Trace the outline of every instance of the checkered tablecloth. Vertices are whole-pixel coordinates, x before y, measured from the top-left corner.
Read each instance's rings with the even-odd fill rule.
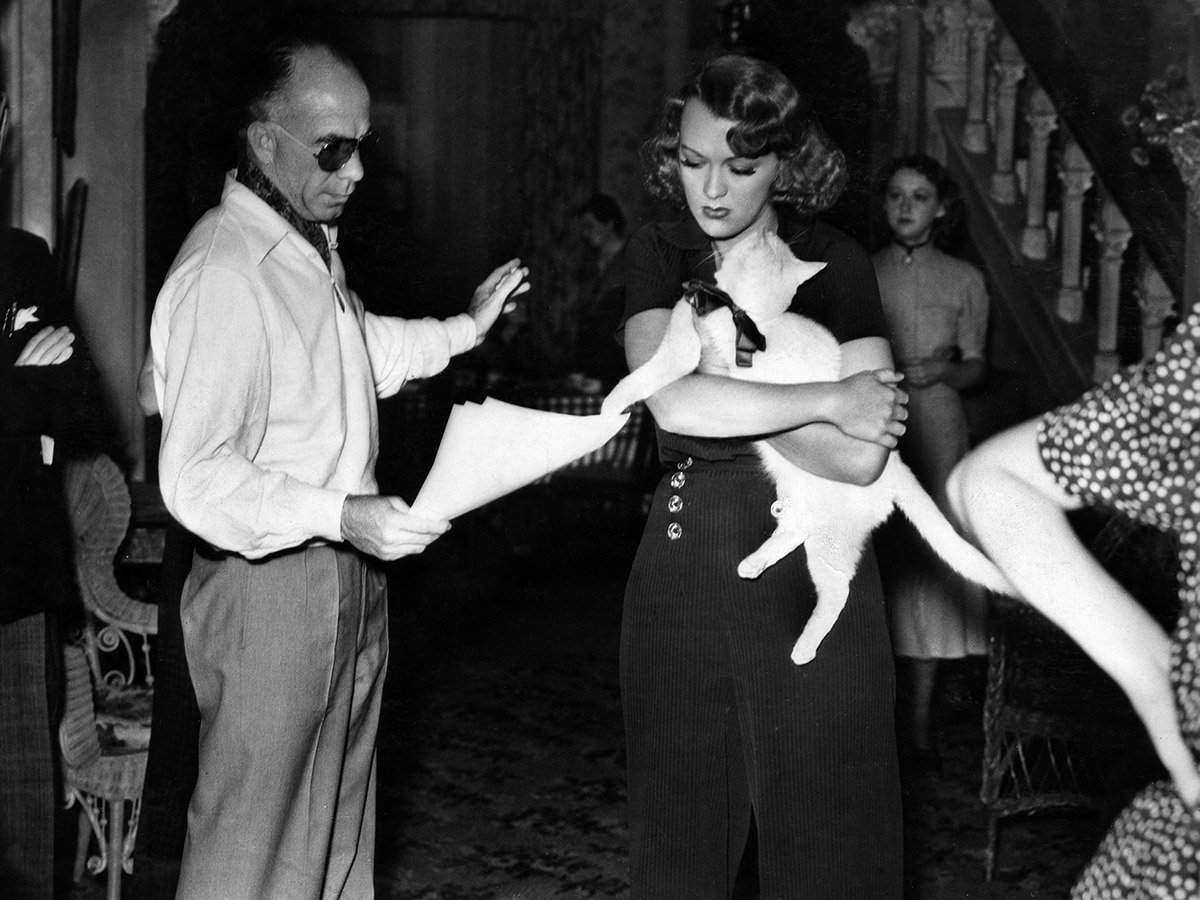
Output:
[[[607,467],[617,470],[631,470],[637,460],[645,406],[639,402],[630,409],[629,421],[603,446],[563,467],[567,469],[594,466]],[[528,398],[528,406],[553,412],[575,415],[591,415],[600,413],[603,396],[598,394],[563,394]]]

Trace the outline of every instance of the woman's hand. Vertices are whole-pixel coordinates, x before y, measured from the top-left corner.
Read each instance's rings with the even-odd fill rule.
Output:
[[[530,284],[524,280],[528,275],[528,269],[520,266],[520,259],[513,259],[495,269],[476,289],[466,312],[474,319],[477,331],[476,345],[482,342],[487,333],[502,312],[507,312],[516,308],[511,299],[529,290]]]
[[[848,436],[878,444],[893,449],[905,429],[907,395],[896,386],[905,377],[888,367],[857,373],[844,378],[837,384],[832,422]]]
[[[21,351],[13,364],[17,366],[41,366],[61,364],[70,358],[73,352],[74,333],[66,326],[46,326],[32,336]]]
[[[954,366],[953,359],[953,349],[949,347],[941,347],[928,356],[904,364],[903,369],[907,383],[913,387],[923,388],[946,380]]]

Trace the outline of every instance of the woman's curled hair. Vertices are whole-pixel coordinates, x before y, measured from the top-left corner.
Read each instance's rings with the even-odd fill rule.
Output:
[[[827,210],[837,199],[849,178],[844,154],[829,141],[796,88],[779,69],[768,63],[745,56],[730,54],[717,57],[704,64],[677,96],[667,101],[657,133],[643,147],[646,186],[654,197],[680,207],[685,204],[679,169],[680,122],[684,106],[689,99],[699,99],[713,115],[734,122],[726,137],[732,152],[749,160],[774,152],[782,161],[772,189],[772,201],[811,215]]]

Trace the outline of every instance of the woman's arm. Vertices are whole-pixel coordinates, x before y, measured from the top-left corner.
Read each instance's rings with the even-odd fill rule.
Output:
[[[768,442],[793,464],[815,475],[843,482],[862,485],[870,484],[878,478],[887,462],[890,449],[878,443],[856,439],[827,423],[814,423],[771,438]],[[885,339],[874,336],[848,342],[841,347],[841,373],[843,377],[867,370],[892,367],[891,349]]]
[[[1144,723],[1160,757],[1182,797],[1192,805],[1200,801],[1200,774],[1182,737],[1169,678],[1170,638],[1138,603],[1101,566],[1077,539],[1063,512],[1080,507],[1080,502],[1063,491],[1042,463],[1037,444],[1037,421],[1031,421],[996,436],[968,455],[951,474],[947,487],[955,512],[1024,598],[1070,635],[1092,659],[1121,686]]]
[[[670,432],[700,437],[753,437],[785,431],[816,422],[827,423],[863,441],[893,448],[903,430],[905,395],[894,386],[900,377],[885,366],[874,372],[860,372],[841,381],[804,384],[764,384],[699,373],[684,376],[649,397],[646,402],[659,425]],[[631,372],[650,359],[661,342],[671,316],[669,309],[647,309],[631,317],[625,327],[626,356]]]

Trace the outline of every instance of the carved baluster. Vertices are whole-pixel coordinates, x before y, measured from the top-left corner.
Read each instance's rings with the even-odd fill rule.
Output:
[[[1026,119],[1030,126],[1030,142],[1028,164],[1028,181],[1026,222],[1021,239],[1022,254],[1032,259],[1045,259],[1047,255],[1049,231],[1046,225],[1046,188],[1049,140],[1051,134],[1057,127],[1057,113],[1048,95],[1039,87],[1033,93]]]
[[[896,117],[897,129],[894,146],[896,155],[910,154],[920,149],[920,128],[921,108],[920,104],[921,56],[921,0],[900,0],[897,4],[897,29],[898,37],[896,91]]]
[[[995,165],[991,181],[991,195],[998,203],[1007,204],[1015,203],[1017,196],[1017,180],[1014,168],[1015,127],[1018,86],[1025,73],[1025,64],[1014,41],[1006,34],[1001,39],[994,68],[997,78],[996,92]]]
[[[1143,360],[1148,359],[1157,352],[1162,342],[1164,322],[1174,309],[1174,298],[1157,268],[1148,261],[1143,267],[1135,292],[1141,312],[1141,356]]]
[[[966,103],[967,73],[967,28],[968,0],[931,0],[923,16],[924,26],[930,37],[927,53],[925,88],[925,150],[932,156],[945,161],[945,140],[936,115],[939,109],[964,107]]]
[[[995,23],[995,17],[988,0],[972,0],[967,19],[969,53],[968,74],[966,89],[967,120],[964,126],[962,137],[963,147],[969,152],[979,154],[988,150],[988,131],[985,117],[987,102],[987,63],[992,33]]]
[[[1063,188],[1061,228],[1061,257],[1062,263],[1061,282],[1055,310],[1060,318],[1069,322],[1079,322],[1082,316],[1083,304],[1083,290],[1081,284],[1082,246],[1084,234],[1083,206],[1086,192],[1090,189],[1093,177],[1093,170],[1078,144],[1071,139],[1066,147],[1060,172]]]
[[[1120,368],[1117,351],[1117,330],[1121,275],[1123,256],[1132,235],[1130,227],[1114,201],[1106,197],[1102,205],[1097,237],[1102,247],[1099,269],[1097,348],[1093,376],[1096,383],[1103,382]]]
[[[872,144],[872,171],[879,171],[890,160],[892,141],[890,108],[896,75],[897,45],[896,6],[891,0],[872,0],[853,13],[847,27],[847,33],[854,43],[865,50],[868,60],[870,78],[874,93],[874,100],[871,116]]]

